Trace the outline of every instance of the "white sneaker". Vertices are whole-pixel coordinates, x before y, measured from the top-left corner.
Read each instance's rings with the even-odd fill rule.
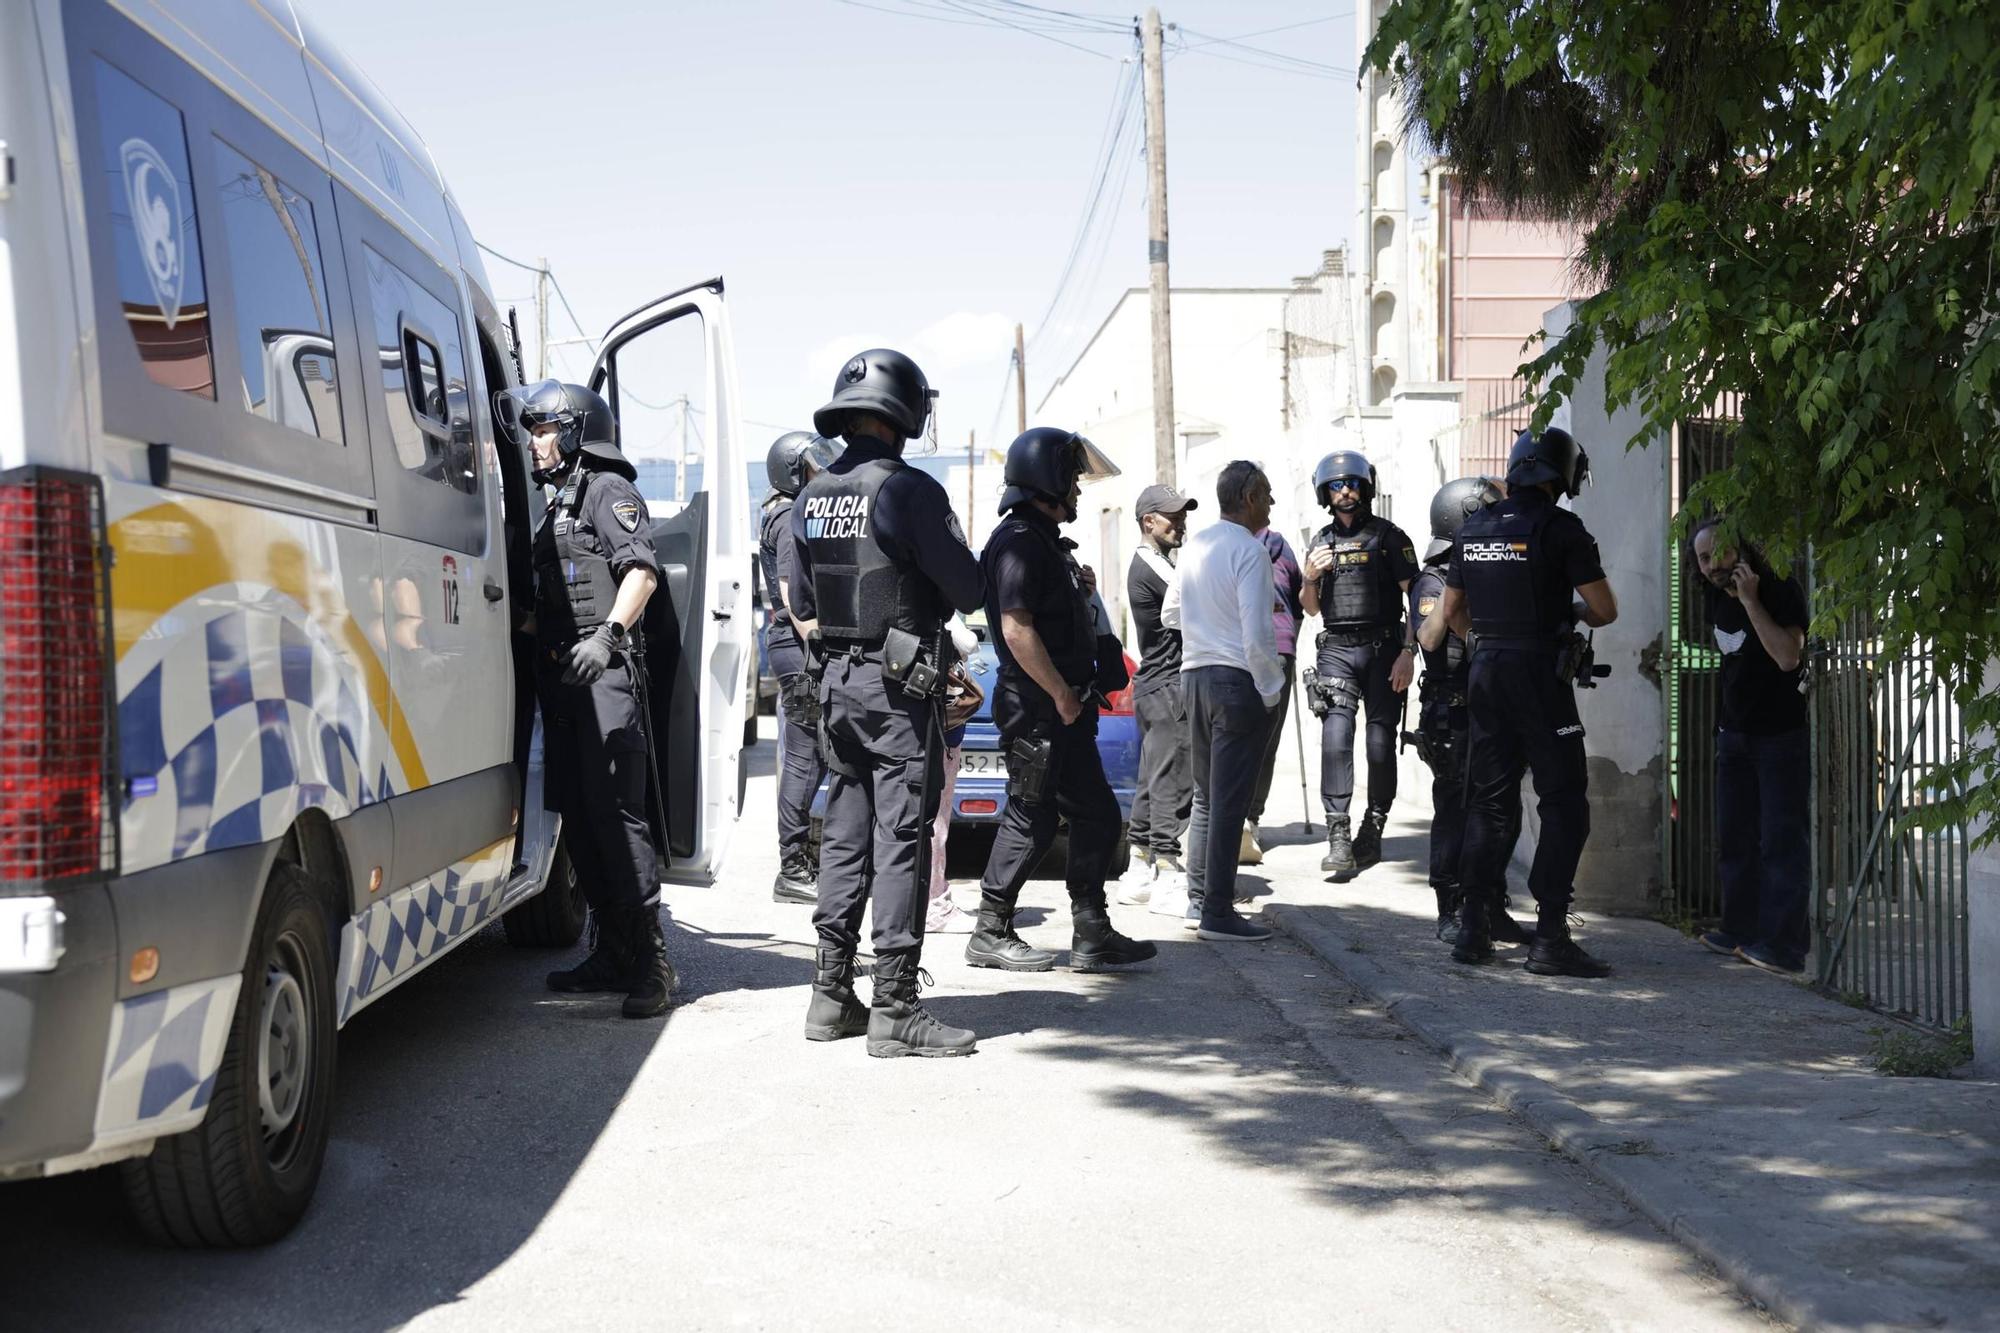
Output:
[[[1148,908],[1150,912],[1164,916],[1179,918],[1184,916],[1188,905],[1188,897],[1184,878],[1173,879],[1164,871],[1155,882]]]
[[[948,895],[933,902],[927,910],[925,934],[971,934],[976,930],[977,915],[962,910]]]
[[[1135,906],[1147,904],[1151,898],[1156,878],[1156,867],[1153,863],[1141,861],[1135,856],[1129,867],[1117,882],[1119,891],[1115,901],[1121,905]]]

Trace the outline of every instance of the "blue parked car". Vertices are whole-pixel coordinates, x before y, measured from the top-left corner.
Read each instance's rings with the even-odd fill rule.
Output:
[[[954,828],[997,825],[1007,802],[1005,758],[998,730],[991,719],[991,701],[997,685],[998,663],[983,609],[965,617],[980,642],[969,666],[987,697],[965,728],[951,817]],[[1117,879],[1129,867],[1130,847],[1123,834],[1123,823],[1130,815],[1138,778],[1140,746],[1138,726],[1129,687],[1109,695],[1109,706],[1101,711],[1097,739],[1103,766],[1120,806],[1121,830],[1107,878]],[[823,781],[812,808],[815,824],[824,814],[827,786]],[[1128,675],[1137,666],[1126,653]]]

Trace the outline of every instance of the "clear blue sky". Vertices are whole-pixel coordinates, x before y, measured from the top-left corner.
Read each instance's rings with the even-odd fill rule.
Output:
[[[591,335],[643,299],[720,271],[727,279],[746,418],[806,426],[847,354],[881,341],[916,353],[938,389],[945,446],[956,449],[972,427],[985,439],[1001,390],[1016,319],[1033,329],[1049,304],[1075,237],[1130,36],[1060,33],[1087,52],[987,23],[943,22],[827,0],[572,0],[563,6],[517,0],[299,0],[321,29],[367,71],[431,146],[478,240],[523,259],[546,256]],[[1308,270],[1351,232],[1354,80],[1261,68],[1240,48],[1203,40],[1222,36],[1346,70],[1354,65],[1351,4],[1272,0],[1174,0],[1161,15],[1185,31],[1170,35],[1166,83],[1173,277],[1177,286],[1278,284]],[[1031,405],[1108,311],[1119,289],[1145,283],[1144,169],[1136,153],[1101,261],[1029,354]],[[498,296],[519,300],[526,330],[531,278],[491,262]],[[868,0],[872,4],[950,14],[949,0]],[[1131,11],[1077,8],[1071,12],[1127,20]],[[571,353],[568,372],[581,375],[588,359]]]

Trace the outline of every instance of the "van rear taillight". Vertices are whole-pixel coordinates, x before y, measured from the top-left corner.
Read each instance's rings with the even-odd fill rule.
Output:
[[[102,492],[94,477],[30,467],[0,475],[0,881],[56,879],[89,874],[107,868],[115,845],[109,782],[107,579]]]

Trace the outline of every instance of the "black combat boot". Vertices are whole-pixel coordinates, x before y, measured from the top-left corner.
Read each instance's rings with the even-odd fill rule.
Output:
[[[1357,869],[1366,869],[1380,862],[1381,856],[1381,840],[1387,817],[1387,811],[1371,808],[1365,812],[1359,832],[1355,835],[1352,845],[1352,857]]]
[[[785,856],[773,886],[772,897],[775,902],[816,903],[817,866],[808,851],[800,850]]]
[[[657,905],[645,905],[635,911],[628,926],[632,969],[628,972],[627,995],[620,1012],[627,1018],[647,1018],[661,1015],[668,1009],[672,992],[678,988],[677,974],[667,956],[666,943]]]
[[[1019,937],[1013,926],[1014,908],[982,899],[975,931],[968,941],[964,957],[969,965],[1021,972],[1040,972],[1052,969],[1056,960],[1053,953],[1032,947]]]
[[[1438,912],[1437,918],[1436,937],[1446,944],[1454,943],[1458,934],[1461,899],[1461,890],[1455,882],[1433,886],[1436,895]]]
[[[878,954],[873,972],[874,988],[867,1024],[866,1052],[872,1057],[943,1057],[968,1055],[975,1050],[975,1034],[969,1030],[951,1027],[940,1022],[923,1007],[919,998],[919,978],[929,984],[929,975],[921,973],[915,953]]]
[[[869,1025],[869,1009],[859,1001],[854,989],[855,957],[852,949],[821,944],[816,953],[816,968],[805,1026],[805,1037],[811,1041],[829,1041],[866,1033]]]
[[[1527,971],[1540,975],[1596,979],[1608,976],[1612,969],[1609,963],[1590,954],[1577,945],[1564,928],[1553,937],[1537,933],[1530,946],[1529,956],[1525,965]]]
[[[1350,837],[1350,826],[1347,816],[1328,816],[1328,851],[1320,863],[1321,872],[1329,873],[1340,879],[1351,876],[1357,871],[1357,863]]]
[[[564,993],[591,993],[623,991],[627,988],[632,964],[620,929],[607,929],[600,915],[594,909],[589,920],[594,945],[590,954],[577,966],[548,974],[545,981],[550,990]]]
[[[1134,940],[1121,934],[1112,926],[1106,909],[1101,906],[1075,906],[1073,910],[1073,930],[1071,966],[1074,971],[1095,971],[1105,967],[1141,962],[1155,958],[1158,950],[1153,942]]]
[[[1527,945],[1532,944],[1535,938],[1534,932],[1523,925],[1508,912],[1503,899],[1489,905],[1490,936],[1496,944]]]
[[[1457,962],[1476,965],[1490,962],[1495,956],[1486,906],[1475,898],[1468,896],[1462,905],[1459,926],[1450,955]]]

